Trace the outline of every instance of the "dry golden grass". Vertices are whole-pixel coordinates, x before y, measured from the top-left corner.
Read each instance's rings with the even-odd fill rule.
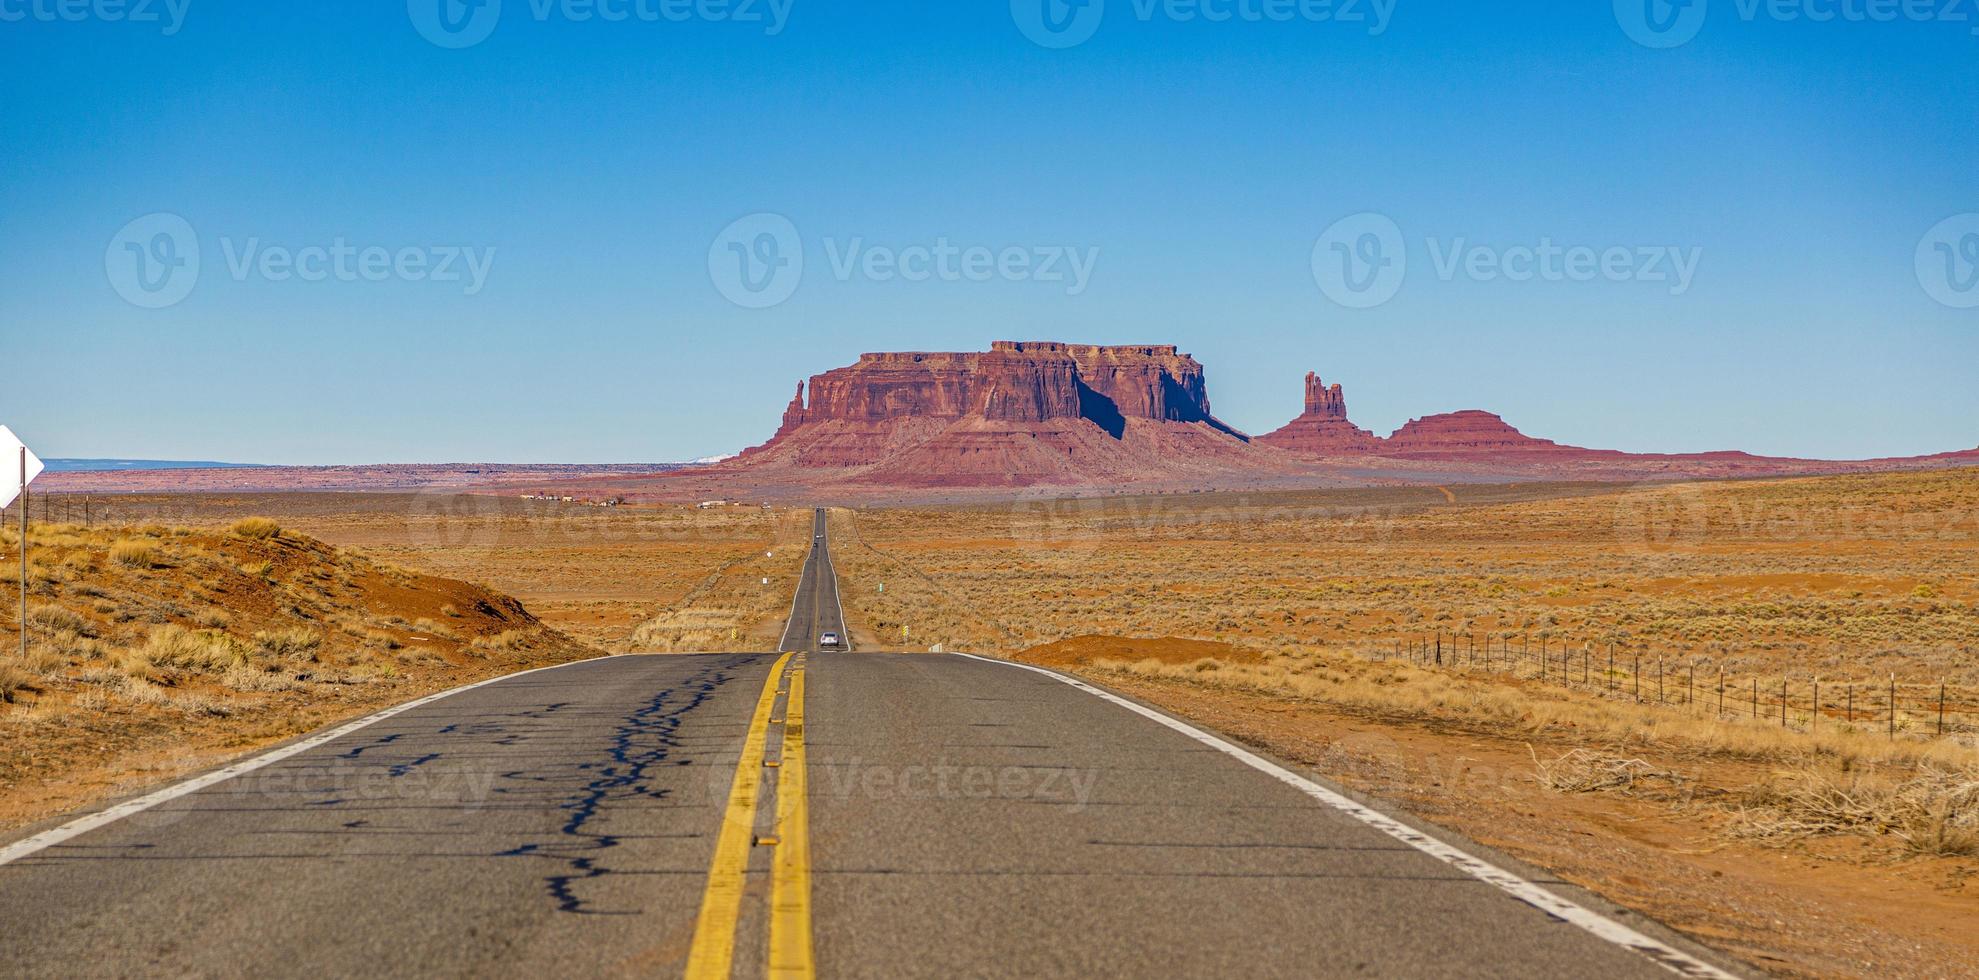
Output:
[[[1216,658],[1180,664],[1151,659],[1132,662],[1100,660],[1090,666],[1094,673],[1169,680],[1343,706],[1394,719],[1467,726],[1481,732],[1527,737],[1652,746],[1681,755],[1708,755],[1755,761],[1822,760],[1847,767],[1933,764],[1979,771],[1979,750],[1955,740],[1890,739],[1871,728],[1834,723],[1811,733],[1781,729],[1769,721],[1717,717],[1709,711],[1688,712],[1626,699],[1610,699],[1543,684],[1506,682],[1494,677],[1416,667],[1404,662],[1374,661],[1348,654],[1313,653],[1300,656],[1273,655],[1260,664],[1235,664]]]
[[[261,517],[249,517],[241,520],[233,524],[230,529],[234,535],[252,540],[265,540],[277,537],[281,534],[281,525],[272,519]]]
[[[133,540],[122,540],[112,545],[109,551],[109,558],[116,564],[127,568],[146,569],[153,567],[156,561],[156,553],[152,546],[145,542]]]
[[[1382,505],[1378,493],[1279,495],[1263,506],[1232,495],[1016,505],[1007,509],[877,510],[835,514],[848,597],[885,637],[906,626],[915,641],[1005,653],[1083,633],[1186,636],[1290,653],[1314,649],[1385,650],[1402,636],[1529,634],[1532,644],[1615,645],[1714,672],[1802,681],[1823,678],[1979,684],[1979,661],[1969,649],[1979,635],[1979,470],[1940,473],[1648,487],[1475,507],[1460,502],[1438,507]]]

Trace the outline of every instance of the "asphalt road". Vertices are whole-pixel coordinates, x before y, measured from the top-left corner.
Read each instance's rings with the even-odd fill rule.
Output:
[[[1505,886],[1430,853],[1171,723],[1025,668],[953,656],[809,652],[822,629],[842,629],[828,551],[819,539],[795,603],[792,654],[619,657],[539,671],[450,695],[27,854],[0,850],[0,976],[659,976],[764,974],[880,977],[1203,976],[1669,976],[1655,960],[1508,893]],[[1598,920],[1666,936],[1629,916],[1600,911]]]
[[[845,629],[841,600],[838,594],[835,570],[832,564],[826,526],[826,512],[821,509],[814,512],[812,549],[802,570],[789,617],[780,645],[781,651],[819,651],[821,638],[825,632],[836,633],[841,643],[832,649],[849,652],[852,648],[849,635]]]

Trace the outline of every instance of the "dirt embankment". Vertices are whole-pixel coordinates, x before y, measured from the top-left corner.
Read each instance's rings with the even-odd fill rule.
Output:
[[[338,549],[265,520],[244,520],[230,529],[197,531],[159,526],[105,531],[49,524],[31,532],[27,661],[19,661],[18,588],[10,581],[0,586],[0,784],[0,827],[14,827],[136,789],[370,710],[502,673],[598,655],[595,651],[544,625],[517,600],[475,585],[417,573]],[[0,534],[0,552],[17,561],[18,532]]]

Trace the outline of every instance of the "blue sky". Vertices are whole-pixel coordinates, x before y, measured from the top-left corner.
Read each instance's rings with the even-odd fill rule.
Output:
[[[1371,1],[1263,20],[1264,0],[1207,0],[1231,20],[1183,19],[1191,7],[1107,0],[1085,41],[1059,50],[1034,43],[1018,26],[1032,0],[929,3],[790,1],[780,32],[716,5],[691,18],[599,19],[580,1],[505,0],[484,40],[454,49],[429,42],[412,14],[444,0],[319,4],[186,0],[182,23],[59,17],[53,0],[0,0],[0,418],[45,454],[304,463],[411,461],[652,461],[728,452],[767,437],[796,380],[877,349],[984,349],[997,338],[1177,344],[1206,363],[1217,413],[1256,433],[1297,414],[1304,371],[1344,384],[1355,420],[1384,434],[1415,415],[1481,406],[1537,436],[1644,452],[1725,449],[1829,457],[1922,453],[1979,446],[1979,310],[1966,305],[1979,211],[1979,23],[1784,19],[1741,0],[1710,0],[1688,43],[1659,49],[1632,40],[1623,4],[1397,2],[1379,34]],[[1397,230],[1408,268],[1390,296],[1366,309],[1340,303],[1320,285],[1337,221],[1370,212]],[[717,284],[732,222],[767,213],[788,222],[805,262],[781,303],[734,303]],[[128,301],[137,252],[159,244],[159,213],[181,218],[201,256],[189,293],[157,310]],[[941,245],[1016,257],[1015,272],[905,280],[885,260]],[[1610,274],[1491,275],[1545,244],[1629,257]],[[342,244],[353,257],[305,282],[283,264]],[[1091,259],[1084,282],[1050,278],[1054,253]],[[1686,283],[1655,275],[1675,266],[1645,256],[1693,260]]]

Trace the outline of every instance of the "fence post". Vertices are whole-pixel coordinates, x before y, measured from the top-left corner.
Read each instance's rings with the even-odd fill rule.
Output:
[[[1758,706],[1756,688],[1756,677],[1750,680],[1750,693],[1751,715],[1754,720],[1758,717],[1757,708]]]
[[[1810,733],[1818,731],[1819,701],[1819,683],[1817,679],[1812,682],[1813,701],[1811,707],[1810,722]]]
[[[1788,693],[1787,680],[1783,677],[1781,684],[1781,724],[1782,728],[1787,727],[1787,699]]]
[[[1896,688],[1893,673],[1890,677],[1888,692],[1889,696],[1888,725],[1888,734],[1889,738],[1894,738],[1896,715]]]
[[[1717,716],[1721,721],[1724,716],[1724,706],[1725,680],[1724,669],[1721,663],[1718,674],[1717,693],[1718,695]]]
[[[1633,651],[1633,666],[1632,673],[1633,695],[1639,704],[1641,700],[1640,667],[1640,650]]]
[[[1849,724],[1853,725],[1853,685],[1852,682],[1847,685],[1846,692],[1846,719]]]
[[[1940,689],[1938,703],[1938,714],[1937,735],[1942,736],[1945,730],[1945,703],[1946,687],[1945,682],[1941,679]]]

